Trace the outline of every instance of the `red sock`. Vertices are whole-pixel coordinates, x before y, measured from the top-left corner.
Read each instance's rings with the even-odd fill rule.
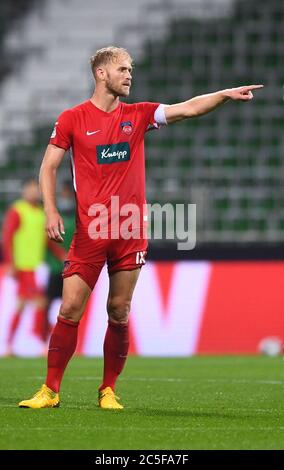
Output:
[[[48,354],[48,368],[46,382],[47,387],[57,393],[59,390],[61,382],[66,366],[74,353],[76,348],[78,328],[79,322],[74,322],[58,317],[57,321],[50,339]]]
[[[104,369],[103,382],[99,389],[100,390],[110,386],[115,391],[115,384],[118,377],[122,371],[127,358],[129,343],[129,330],[128,323],[124,324],[120,324],[110,321],[109,320],[104,342]]]
[[[16,311],[11,322],[7,340],[8,345],[11,346],[12,343],[16,332],[21,318],[21,311]]]

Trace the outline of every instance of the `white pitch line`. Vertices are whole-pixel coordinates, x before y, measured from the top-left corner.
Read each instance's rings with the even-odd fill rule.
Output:
[[[226,379],[218,378],[214,379],[198,378],[194,378],[154,377],[120,377],[118,381],[156,382],[189,382],[193,384],[197,382],[217,383],[221,383],[248,384],[253,384],[276,385],[284,385],[284,381],[278,380],[264,380],[242,379]],[[101,376],[76,376],[70,377],[66,376],[64,380],[75,381],[79,380],[86,381],[101,380]],[[27,376],[23,379],[30,380],[44,380],[45,376]]]
[[[176,432],[183,432],[187,431],[196,433],[197,432],[220,431],[230,432],[239,431],[261,431],[259,432],[268,431],[284,431],[284,426],[268,427],[209,427],[207,426],[203,428],[199,427],[178,427],[172,428],[166,427],[167,431]],[[47,430],[53,430],[59,432],[59,427],[34,427],[29,424],[28,426],[7,426],[0,428],[0,435],[10,430],[19,430],[21,429],[26,430],[26,429],[42,431]],[[115,427],[116,430],[129,433],[130,430],[137,431],[156,431],[161,432],[162,427],[154,427],[150,425],[147,427],[134,426],[122,427]],[[100,423],[100,427],[96,431],[100,433],[104,430],[113,430],[113,426],[105,426]],[[75,429],[89,430],[87,429],[94,430],[94,426],[79,426]],[[65,425],[61,424],[60,428],[74,428],[74,424],[70,425]]]
[[[230,384],[228,383],[239,384],[253,384],[276,385],[283,385],[284,381],[276,380],[262,380],[240,379],[209,379],[197,378],[199,379],[193,378],[174,378],[136,377],[122,377],[118,380],[122,381],[153,382],[178,382],[180,383],[185,382],[189,382],[193,384],[197,382],[214,383],[223,383]],[[73,381],[80,380],[87,380],[85,381],[94,380],[100,380],[101,377],[94,376],[96,377],[89,376],[83,377],[85,376],[78,376],[76,377],[67,377],[64,379]]]
[[[278,414],[279,416],[280,409],[273,408],[261,409],[254,409],[250,407],[245,408],[245,407],[240,408],[236,407],[235,408],[231,407],[226,407],[221,410],[222,411],[238,413],[245,413],[250,412],[257,413]],[[97,408],[96,403],[90,401],[90,404],[87,406],[78,404],[77,407],[78,410],[84,410],[86,407],[89,411],[89,407],[93,405],[95,410]],[[0,403],[1,408],[13,408],[17,409],[19,405],[15,404]],[[69,401],[69,403],[65,401],[62,408],[67,409],[74,408],[74,406],[71,406]],[[197,413],[202,412],[205,408],[199,407],[195,407],[191,410]],[[135,407],[128,407],[126,411],[131,409],[132,411],[136,409]],[[218,403],[215,408],[213,407],[214,410],[218,407]],[[208,411],[208,408],[205,410]]]

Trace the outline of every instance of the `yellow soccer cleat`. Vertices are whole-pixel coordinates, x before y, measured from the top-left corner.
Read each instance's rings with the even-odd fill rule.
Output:
[[[98,402],[98,406],[103,409],[115,409],[119,410],[124,408],[122,405],[118,403],[119,397],[117,397],[111,387],[106,387],[106,388],[100,391],[99,392]]]
[[[43,384],[38,392],[30,399],[21,401],[18,406],[22,408],[30,408],[34,409],[59,407],[60,405],[59,394],[54,392],[44,384]]]

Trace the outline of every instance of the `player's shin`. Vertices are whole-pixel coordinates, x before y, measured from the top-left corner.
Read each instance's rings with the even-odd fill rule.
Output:
[[[78,329],[79,322],[73,322],[60,317],[58,317],[57,323],[54,328],[49,345],[47,365],[48,367],[46,380],[46,384],[53,392],[59,392],[60,386],[64,372],[68,363],[75,351],[77,343]]]
[[[116,323],[109,320],[104,342],[104,369],[103,382],[99,389],[100,390],[110,387],[115,391],[115,385],[118,378],[124,367],[127,358],[129,346],[129,323]]]

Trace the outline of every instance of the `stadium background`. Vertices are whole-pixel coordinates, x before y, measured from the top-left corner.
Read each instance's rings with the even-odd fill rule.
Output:
[[[195,95],[248,83],[263,83],[265,87],[250,104],[230,103],[208,116],[171,126],[148,136],[146,140],[148,202],[197,203],[197,248],[188,252],[177,252],[175,242],[152,241],[149,256],[150,261],[144,269],[134,297],[131,322],[131,352],[143,355],[166,355],[257,353],[261,339],[273,336],[284,340],[283,289],[284,194],[283,141],[283,76],[284,4],[276,0],[169,0],[103,1],[49,0],[38,2],[31,0],[11,0],[0,4],[0,217],[2,221],[6,207],[20,195],[20,183],[24,178],[37,175],[44,150],[57,115],[63,110],[87,99],[92,92],[93,84],[88,60],[97,48],[110,44],[118,44],[127,48],[136,60],[131,101],[156,101],[172,103],[187,99]],[[78,350],[80,354],[100,355],[106,322],[105,307],[107,280],[104,272],[95,290],[81,326]],[[15,283],[5,275],[2,265],[0,279],[0,355],[5,353],[7,329],[15,303]],[[17,334],[15,350],[19,355],[37,355],[42,351],[33,332],[33,310],[27,307]],[[59,179],[65,178],[68,165],[67,157]],[[58,302],[54,302],[51,314],[55,319]],[[47,272],[43,269],[38,275],[43,283]]]

